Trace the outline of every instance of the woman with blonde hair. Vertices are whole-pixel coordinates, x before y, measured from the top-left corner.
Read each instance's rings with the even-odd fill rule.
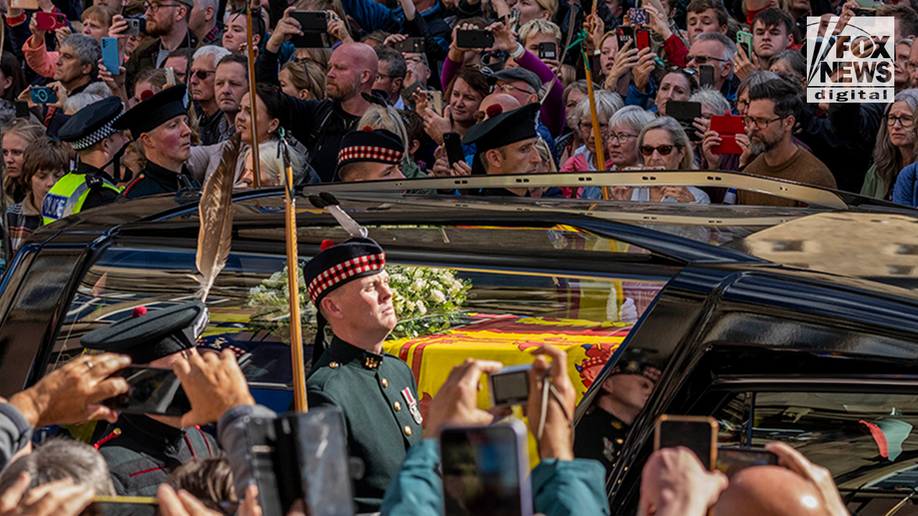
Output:
[[[285,63],[282,67],[278,77],[281,90],[288,95],[305,100],[323,100],[325,96],[325,75],[319,65],[314,62],[300,62],[293,61]]]
[[[34,141],[45,135],[45,127],[39,123],[25,118],[17,118],[0,129],[0,139],[2,139],[2,154],[5,166],[4,191],[7,197],[7,206],[21,202],[26,196],[29,189],[23,182],[22,171],[23,158],[26,148]]]

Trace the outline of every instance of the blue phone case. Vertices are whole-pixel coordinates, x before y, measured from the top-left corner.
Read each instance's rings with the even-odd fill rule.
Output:
[[[120,54],[119,54],[117,38],[101,37],[102,58],[104,66],[114,75],[120,75],[119,67],[121,66]]]

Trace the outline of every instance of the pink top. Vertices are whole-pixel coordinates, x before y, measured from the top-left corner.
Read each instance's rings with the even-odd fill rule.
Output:
[[[29,67],[39,75],[48,78],[52,78],[56,70],[56,62],[59,56],[59,52],[52,52],[48,51],[44,43],[37,49],[31,47],[30,44],[34,36],[30,36],[23,45],[22,50],[26,61]]]

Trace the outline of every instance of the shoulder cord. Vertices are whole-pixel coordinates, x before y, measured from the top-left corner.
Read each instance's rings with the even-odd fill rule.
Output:
[[[560,394],[551,382],[548,374],[543,380],[542,392],[541,413],[537,431],[537,443],[540,443],[543,436],[544,428],[546,420],[550,393],[558,403],[563,413],[569,422],[571,429],[571,439],[573,443],[574,431],[573,418],[561,400]]]

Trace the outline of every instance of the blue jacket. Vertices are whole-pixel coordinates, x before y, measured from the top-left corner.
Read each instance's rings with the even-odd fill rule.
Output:
[[[899,174],[896,180],[892,198],[893,202],[913,207],[918,207],[918,164],[910,164],[903,169]]]
[[[534,511],[549,516],[590,515],[609,515],[610,511],[604,487],[605,470],[599,462],[585,459],[576,459],[572,461],[551,460],[543,460],[532,472],[531,477]],[[410,448],[399,473],[386,491],[381,510],[382,516],[440,516],[443,512],[442,478],[439,473],[440,465],[439,440],[425,438],[423,442]]]
[[[350,16],[367,32],[382,30],[392,33],[407,33],[406,25],[407,20],[401,7],[392,9],[372,0],[342,0],[342,5],[346,13]],[[432,36],[436,38],[442,46],[448,48],[451,38],[452,30],[443,18],[446,14],[438,2],[433,7],[418,13],[424,20],[428,26]]]

